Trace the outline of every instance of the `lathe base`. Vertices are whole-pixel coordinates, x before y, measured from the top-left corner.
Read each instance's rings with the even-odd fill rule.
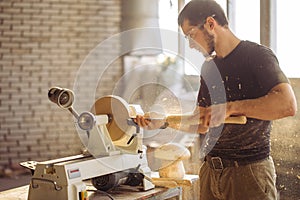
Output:
[[[122,172],[134,170],[143,175],[142,180],[142,186],[143,190],[149,190],[154,188],[154,185],[146,178],[151,176],[151,171],[147,164],[146,156],[127,154],[120,154],[118,155],[106,156],[98,158],[94,158],[91,156],[73,156],[69,158],[64,158],[42,162],[37,162],[30,185],[28,197],[29,200],[39,200],[41,199],[46,200],[50,199],[63,200],[83,200],[87,195],[87,188],[84,181],[93,179],[94,178]],[[113,188],[118,185],[112,184]]]

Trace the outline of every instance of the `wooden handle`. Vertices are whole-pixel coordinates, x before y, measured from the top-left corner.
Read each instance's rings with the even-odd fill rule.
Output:
[[[230,117],[229,116],[226,120],[225,118],[225,123],[230,124],[245,124],[247,123],[247,119],[246,116],[234,116]]]
[[[195,119],[191,120],[190,117],[190,116],[175,115],[171,115],[170,117],[169,115],[167,119],[169,123],[173,123],[177,124],[184,123],[188,125],[191,125],[202,124],[202,120]],[[229,124],[246,124],[247,120],[248,119],[244,116],[233,116],[226,118],[224,123]]]

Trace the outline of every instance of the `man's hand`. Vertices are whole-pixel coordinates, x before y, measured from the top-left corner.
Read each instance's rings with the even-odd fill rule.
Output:
[[[150,113],[145,113],[145,115],[143,116],[139,115],[138,114],[134,120],[139,126],[145,129],[150,130],[158,129],[164,125],[166,121],[166,116],[163,114],[155,112],[148,112]]]
[[[195,110],[194,115],[193,117],[199,119],[199,124],[200,124],[204,127],[217,127],[224,123],[226,118],[228,118],[230,115],[231,114],[227,112],[227,104],[225,103],[223,104],[221,104],[213,105],[209,107],[199,107]]]
[[[226,118],[227,118],[231,115],[227,112],[227,103],[223,103],[225,104],[219,104],[210,106],[208,109],[209,109],[210,121],[209,126],[212,127],[217,127],[224,123]]]

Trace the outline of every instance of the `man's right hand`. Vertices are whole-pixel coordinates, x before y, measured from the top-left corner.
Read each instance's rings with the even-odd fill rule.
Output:
[[[158,129],[164,125],[166,121],[166,116],[163,114],[155,112],[148,112],[150,113],[145,113],[145,115],[143,116],[139,115],[138,114],[134,120],[139,126],[145,129],[150,130]]]

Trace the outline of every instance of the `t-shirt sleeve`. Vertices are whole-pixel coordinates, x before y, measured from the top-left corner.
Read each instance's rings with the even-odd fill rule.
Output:
[[[256,51],[255,54],[257,54],[251,57],[254,59],[254,63],[253,68],[254,77],[256,77],[256,81],[258,81],[261,88],[263,90],[267,93],[268,92],[275,86],[280,83],[287,83],[289,82],[287,78],[280,68],[278,60],[272,50],[266,47],[262,46],[262,47],[261,51]]]

